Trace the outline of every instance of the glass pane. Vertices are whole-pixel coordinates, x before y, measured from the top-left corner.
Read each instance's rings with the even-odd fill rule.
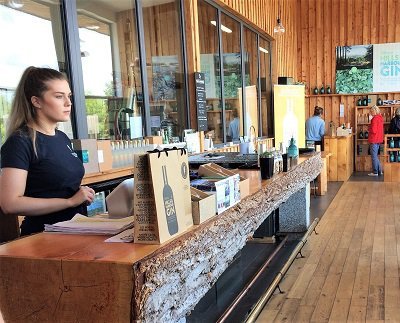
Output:
[[[261,96],[261,115],[262,135],[264,136],[273,137],[273,113],[271,105],[272,86],[271,85],[271,69],[270,65],[271,61],[270,50],[270,45],[268,41],[264,39],[260,38],[259,45],[260,68],[260,72]]]
[[[241,54],[240,53],[240,24],[231,18],[224,14],[221,15],[221,26],[223,58],[224,88],[223,98],[225,102],[226,116],[226,133],[229,134],[228,140],[237,140],[238,138],[237,130],[239,130],[239,136],[248,135],[248,131],[244,131],[243,126],[242,92]],[[234,110],[237,110],[237,119],[234,121],[236,113]],[[247,124],[252,124],[252,120],[248,120]],[[235,131],[230,130],[228,128],[235,129]],[[239,124],[239,129],[236,125]]]
[[[142,88],[141,83],[134,1],[116,2],[97,0],[97,1],[77,2],[80,45],[84,84],[89,137],[104,139],[122,139],[126,140],[143,137],[143,133]]]
[[[213,7],[204,1],[198,1],[198,17],[199,31],[201,72],[205,73],[206,98],[208,126],[208,130],[214,133],[214,142],[218,143],[223,141],[222,126],[221,91],[220,93],[221,83],[219,73],[218,35],[216,26],[217,16],[217,10]]]
[[[170,140],[174,137],[180,137],[186,127],[187,112],[185,104],[184,80],[181,51],[182,47],[181,36],[179,1],[177,0],[156,1],[150,0],[142,0],[143,10],[144,35],[146,54],[146,65],[148,81],[151,122],[151,132],[154,136],[162,129],[166,131]]]
[[[65,56],[63,44],[63,35],[61,23],[60,6],[59,1],[52,1],[51,3],[35,1],[24,0],[21,4],[12,2],[0,2],[0,42],[7,45],[1,46],[0,56],[0,147],[5,140],[6,124],[11,108],[11,103],[14,96],[15,89],[24,70],[29,66],[46,67],[50,67],[61,71],[65,71]],[[59,128],[65,132],[71,138],[73,137],[71,122],[59,123]]]
[[[257,38],[257,34],[247,28],[244,28],[244,52],[245,76],[245,80],[246,114],[246,129],[254,126],[254,131],[257,137],[259,134],[258,109],[258,88],[257,84],[258,76],[258,59]]]

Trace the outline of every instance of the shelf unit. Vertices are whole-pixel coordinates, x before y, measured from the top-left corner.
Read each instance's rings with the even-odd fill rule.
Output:
[[[372,164],[371,157],[369,153],[369,148],[368,139],[360,138],[360,132],[365,133],[368,129],[372,116],[369,115],[370,106],[356,106],[355,121],[355,170],[368,172],[372,171]],[[381,114],[384,120],[384,129],[385,135],[388,131],[391,119],[394,115],[395,111],[400,105],[383,105],[379,106]],[[380,156],[379,156],[382,166],[385,161],[384,145],[382,145],[380,151]]]
[[[383,165],[384,173],[384,182],[400,182],[400,162],[397,161],[397,155],[400,154],[400,134],[386,134],[384,141],[384,161]],[[389,142],[392,137],[395,141],[395,148],[389,148]],[[390,157],[391,153],[395,154],[395,161],[390,163]]]

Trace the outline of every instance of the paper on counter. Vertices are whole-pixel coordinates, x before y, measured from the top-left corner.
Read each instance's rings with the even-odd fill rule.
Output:
[[[105,240],[105,242],[121,242],[126,243],[133,242],[134,240],[134,229],[132,228],[130,228],[116,235]]]
[[[45,231],[48,232],[76,233],[79,234],[105,234],[114,235],[119,233],[128,228],[133,228],[134,218],[133,216],[117,219],[111,219],[102,215],[92,217],[88,217],[80,214],[76,214],[72,219],[68,221],[64,221],[53,224],[45,224]]]

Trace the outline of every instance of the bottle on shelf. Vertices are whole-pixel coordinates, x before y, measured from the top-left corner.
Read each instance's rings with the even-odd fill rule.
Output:
[[[364,138],[367,139],[368,139],[369,135],[368,129],[366,130],[365,130],[364,134]]]
[[[368,104],[368,100],[366,96],[362,101],[362,105],[365,106],[369,105]]]
[[[378,98],[377,101],[377,105],[380,106],[384,103],[383,102],[381,98]]]
[[[319,94],[325,94],[325,90],[323,84],[322,87],[321,87],[319,92],[321,93]]]
[[[319,91],[318,92],[318,87],[315,87],[313,91],[314,96],[315,95],[318,95]]]
[[[394,139],[392,136],[389,142],[389,148],[394,148]]]
[[[357,102],[357,106],[362,106],[362,100],[360,97]]]
[[[332,93],[330,85],[329,84],[326,88],[326,94],[331,94]]]
[[[364,135],[363,128],[361,128],[358,136],[360,140],[361,139],[364,139]]]
[[[397,154],[397,162],[400,162],[400,154],[398,151]]]

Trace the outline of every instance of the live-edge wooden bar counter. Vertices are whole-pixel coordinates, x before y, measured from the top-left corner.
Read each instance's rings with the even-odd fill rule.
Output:
[[[322,161],[319,153],[299,159],[299,164],[288,172],[277,175],[273,179],[260,182],[258,171],[243,171],[242,174],[251,178],[251,194],[235,206],[199,226],[195,226],[175,239],[162,245],[148,245],[113,243],[104,243],[105,236],[83,236],[48,233],[42,233],[14,241],[0,246],[0,301],[1,311],[6,322],[37,322],[41,321],[64,322],[128,322],[138,320],[149,322],[165,322],[176,321],[184,317],[198,302],[228,266],[237,252],[245,245],[246,241],[272,211],[316,177],[322,168]]]

